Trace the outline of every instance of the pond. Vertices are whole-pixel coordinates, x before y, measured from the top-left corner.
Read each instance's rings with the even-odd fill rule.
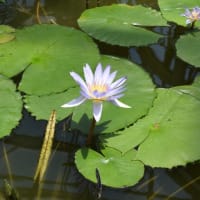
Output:
[[[47,124],[47,120],[42,120],[40,116],[34,117],[36,113],[42,113],[46,108],[41,104],[37,110],[31,113],[30,105],[24,105],[22,113],[22,118],[17,126],[13,129],[11,134],[0,139],[0,199],[35,199],[39,200],[48,199],[91,200],[95,199],[110,200],[117,200],[119,199],[130,200],[134,199],[139,200],[165,200],[169,199],[186,200],[198,200],[200,197],[200,169],[199,158],[184,164],[186,166],[163,167],[150,167],[147,161],[143,178],[134,184],[119,188],[106,186],[102,186],[100,182],[104,183],[103,177],[96,172],[97,177],[95,183],[87,179],[79,172],[75,163],[75,152],[85,145],[86,135],[81,133],[82,130],[69,131],[71,125],[77,128],[76,122],[71,122],[70,116],[60,119],[55,128],[55,135],[53,143],[53,147],[46,171],[41,183],[33,180],[37,167],[40,153]],[[110,44],[97,38],[93,39],[101,54],[108,55],[122,59],[138,65],[142,72],[135,71],[140,76],[136,79],[145,85],[149,80],[145,74],[141,80],[140,73],[144,72],[150,76],[152,81],[156,88],[168,88],[185,85],[191,85],[200,72],[199,68],[177,56],[176,43],[181,34],[185,34],[185,28],[174,23],[170,23],[170,26],[152,26],[148,29],[156,33],[163,34],[158,40],[150,44],[121,46],[114,44]],[[64,26],[74,27],[76,29],[81,30],[77,21],[85,10],[102,6],[114,4],[128,3],[128,5],[141,5],[159,10],[158,2],[154,0],[80,0],[76,2],[72,0],[43,0],[39,1],[35,0],[6,0],[5,3],[0,3],[0,20],[1,24],[7,24],[20,30],[24,27],[31,27],[35,24],[39,23],[58,24]],[[31,94],[31,89],[34,93],[40,84],[40,79],[34,80],[36,86],[32,89],[26,88],[26,84],[21,84],[27,66],[16,75],[11,76],[13,81],[19,88],[21,94]],[[84,47],[88,39],[81,35],[80,36],[84,40],[78,44],[83,47],[75,56],[71,53],[75,60],[83,60],[83,53],[94,63],[92,59],[95,55],[96,47],[91,45],[91,49],[94,49],[94,56],[89,53]],[[48,40],[50,36],[49,30],[37,33],[33,27],[33,43],[27,46],[31,54],[34,47],[35,38],[45,33],[46,34],[41,41]],[[61,61],[55,60],[62,65],[62,60],[59,56],[64,54],[65,46],[69,45],[74,42],[73,36],[77,33],[75,32],[69,34],[71,39],[57,50],[52,53],[57,55]],[[165,106],[168,99],[163,98],[160,105],[162,108],[160,112],[165,112]],[[147,94],[153,98],[157,96],[150,93],[149,85],[144,89]],[[120,116],[120,112],[118,118],[124,123],[131,117],[129,112],[127,119],[122,120],[125,115]],[[113,125],[109,120],[105,120],[103,126]],[[40,62],[40,58],[35,53],[34,62]],[[152,105],[152,99],[148,99],[144,101]],[[159,124],[154,124],[153,130],[159,128]],[[134,85],[128,88],[129,91],[134,91]],[[31,97],[26,99],[24,104],[31,101]],[[112,172],[113,174],[119,175],[120,170]],[[134,123],[127,123],[126,127],[132,126]],[[101,126],[97,127],[97,131],[100,130],[104,131]],[[42,88],[37,95],[42,96]],[[49,88],[54,87],[49,81]],[[112,110],[111,113],[105,110],[105,113],[112,115]],[[142,119],[145,114],[142,114],[138,119]],[[167,157],[162,157],[164,164]],[[124,127],[116,130],[124,131]],[[41,43],[40,48],[47,44]],[[44,74],[42,79],[46,79],[46,74]],[[63,91],[63,89],[59,89],[56,93]],[[27,56],[22,59],[26,62]],[[152,112],[158,113],[155,108]],[[76,119],[81,121],[81,116]],[[15,59],[13,63],[19,63]],[[141,142],[148,136],[144,136]],[[163,149],[167,152],[171,149]],[[41,56],[48,56],[46,53]],[[80,109],[82,114],[85,111]],[[48,50],[52,51],[48,45]],[[111,139],[109,144],[113,144]],[[90,173],[95,173],[92,169]],[[27,30],[26,35],[30,34]],[[56,30],[54,33],[56,38]],[[115,38],[115,34],[111,37]],[[57,75],[55,72],[55,80]],[[39,101],[34,104],[41,103]],[[107,140],[107,136],[103,139]],[[37,50],[40,51],[39,46]],[[42,64],[46,62],[45,59]],[[198,149],[197,154],[200,153]],[[107,175],[109,177],[112,173]]]

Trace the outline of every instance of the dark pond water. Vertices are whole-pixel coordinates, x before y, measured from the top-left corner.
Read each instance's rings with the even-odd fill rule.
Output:
[[[90,200],[96,199],[97,192],[96,185],[83,178],[78,172],[73,162],[74,152],[82,145],[85,137],[78,133],[72,135],[63,131],[62,127],[65,122],[63,121],[58,124],[56,130],[56,138],[54,144],[54,149],[47,171],[44,181],[41,185],[34,184],[33,179],[37,164],[42,142],[42,137],[45,131],[46,121],[37,121],[24,109],[23,118],[19,126],[13,131],[12,135],[1,140],[0,141],[0,200],[5,199],[3,195],[5,191],[4,184],[5,179],[13,186],[19,195],[20,199],[32,199],[45,200],[54,199],[83,200]],[[101,52],[105,54],[109,54],[127,58],[136,63],[147,71],[151,76],[155,84],[159,87],[169,87],[177,85],[190,84],[200,71],[177,58],[174,44],[178,37],[184,30],[180,27],[173,25],[169,28],[155,27],[154,31],[161,32],[168,37],[159,39],[158,43],[143,47],[124,48],[115,46],[111,46],[97,41]],[[101,200],[162,200],[166,199],[181,200],[196,200],[200,199],[200,163],[190,164],[185,167],[178,167],[170,170],[166,169],[152,169],[147,167],[144,178],[135,186],[129,188],[119,189],[115,189],[103,187]],[[56,21],[56,23],[69,26],[78,27],[76,20],[85,9],[97,6],[106,5],[114,3],[127,2],[132,4],[139,3],[157,8],[157,3],[153,0],[134,0],[130,1],[98,0],[81,0],[77,1],[71,0],[44,0],[40,2],[44,9],[41,13],[44,17],[41,16],[41,21],[47,22],[52,21]],[[11,25],[18,28],[36,23],[35,15],[36,9],[36,0],[7,0],[5,4],[0,4],[0,22]],[[14,197],[6,199],[16,199]]]

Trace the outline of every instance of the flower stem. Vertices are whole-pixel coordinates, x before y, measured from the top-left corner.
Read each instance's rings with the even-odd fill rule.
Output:
[[[91,146],[91,145],[93,141],[94,131],[96,123],[96,121],[94,117],[93,117],[89,132],[86,143],[87,146]]]
[[[191,29],[194,29],[195,21],[193,21],[191,27]]]

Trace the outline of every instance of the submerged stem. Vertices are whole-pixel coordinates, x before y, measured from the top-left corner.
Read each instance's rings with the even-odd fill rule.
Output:
[[[96,123],[96,121],[94,117],[93,117],[89,132],[86,143],[87,146],[91,146],[91,145],[93,141],[94,131]]]

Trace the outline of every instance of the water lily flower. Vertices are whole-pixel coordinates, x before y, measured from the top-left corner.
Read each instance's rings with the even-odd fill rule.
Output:
[[[114,80],[116,76],[117,72],[118,71],[115,71],[111,73],[111,68],[109,64],[103,71],[101,63],[99,63],[96,68],[94,75],[89,65],[87,63],[83,68],[84,75],[85,79],[85,82],[77,73],[73,72],[70,72],[70,74],[75,81],[79,84],[80,88],[80,96],[77,98],[61,106],[66,108],[69,107],[73,107],[78,106],[87,100],[92,100],[93,104],[93,114],[94,118],[97,122],[100,120],[102,113],[103,106],[103,102],[106,101],[110,102],[117,106],[125,108],[129,108],[131,107],[127,105],[118,100],[120,98],[124,95],[123,93],[125,90],[125,83],[127,79],[126,77],[123,77],[115,81]]]
[[[194,7],[191,12],[188,8],[184,11],[186,12],[181,15],[184,16],[187,18],[186,23],[187,24],[195,23],[196,21],[200,20],[200,7]]]

